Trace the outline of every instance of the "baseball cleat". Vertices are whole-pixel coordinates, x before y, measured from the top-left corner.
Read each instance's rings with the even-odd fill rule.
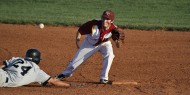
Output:
[[[110,81],[104,79],[100,79],[100,84],[109,84]]]
[[[66,78],[66,76],[62,74],[57,74],[59,75],[55,76],[56,79],[61,80],[65,78]]]

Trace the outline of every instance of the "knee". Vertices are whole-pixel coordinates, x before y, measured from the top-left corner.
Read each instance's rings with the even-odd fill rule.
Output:
[[[114,59],[115,55],[112,53],[108,53],[102,57],[104,58],[102,59],[108,59],[106,58],[110,59]]]

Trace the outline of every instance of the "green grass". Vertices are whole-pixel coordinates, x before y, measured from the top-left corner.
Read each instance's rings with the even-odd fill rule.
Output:
[[[114,11],[116,15],[115,24],[119,26],[124,28],[137,29],[143,29],[147,30],[158,29],[171,30],[190,31],[190,0],[0,0],[0,22],[3,23],[26,24],[36,24],[41,22],[46,24],[53,25],[76,25],[78,26],[87,21],[93,19],[100,18],[100,16],[105,9],[110,9]]]

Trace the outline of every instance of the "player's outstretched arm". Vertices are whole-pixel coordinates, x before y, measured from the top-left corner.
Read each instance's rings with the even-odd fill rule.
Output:
[[[70,84],[64,82],[56,79],[55,78],[51,78],[48,80],[48,84],[49,83],[53,85],[57,86],[70,87]]]

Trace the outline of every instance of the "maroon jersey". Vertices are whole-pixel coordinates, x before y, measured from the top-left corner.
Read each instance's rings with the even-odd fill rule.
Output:
[[[78,30],[81,34],[81,35],[90,34],[94,31],[93,30],[94,26],[97,26],[100,33],[99,37],[99,41],[94,45],[99,45],[101,43],[109,40],[109,38],[105,38],[105,35],[111,32],[113,32],[111,31],[118,28],[112,23],[108,30],[104,30],[102,27],[102,20],[92,20],[90,21],[89,21],[83,24]]]

